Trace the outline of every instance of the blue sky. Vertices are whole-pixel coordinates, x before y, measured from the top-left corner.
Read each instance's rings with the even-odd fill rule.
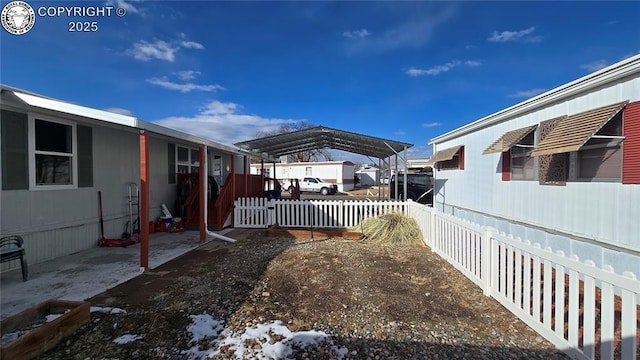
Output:
[[[429,139],[640,52],[640,2],[366,2],[307,2],[119,1],[26,1],[38,12],[53,6],[79,7],[106,6],[126,9],[126,15],[100,17],[36,16],[36,23],[28,33],[17,36],[0,29],[0,83],[81,105],[129,114],[229,145],[256,137],[259,132],[269,132],[298,121],[411,143],[410,158],[429,158]],[[97,21],[96,32],[69,32],[69,22]]]

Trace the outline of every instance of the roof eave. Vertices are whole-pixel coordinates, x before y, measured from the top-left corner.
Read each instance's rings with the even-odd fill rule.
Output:
[[[583,77],[512,106],[482,118],[473,122],[431,139],[429,145],[438,144],[459,137],[463,135],[506,120],[524,113],[533,111],[550,103],[565,99],[585,91],[636,73],[640,72],[640,54],[639,54],[587,75]]]

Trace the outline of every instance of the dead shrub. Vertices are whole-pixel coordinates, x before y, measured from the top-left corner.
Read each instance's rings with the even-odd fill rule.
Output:
[[[401,213],[396,212],[385,214],[380,216],[365,219],[358,228],[365,236],[367,241],[373,242],[395,244],[423,245],[422,234],[415,220]]]

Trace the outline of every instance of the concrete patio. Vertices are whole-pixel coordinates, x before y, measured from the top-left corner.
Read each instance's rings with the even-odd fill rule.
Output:
[[[85,300],[131,279],[141,274],[140,263],[140,243],[125,247],[96,247],[41,263],[29,264],[29,280],[23,283],[20,268],[0,274],[0,311],[3,319],[49,299],[76,300]],[[177,233],[150,233],[149,248],[149,268],[153,269],[200,246],[198,231],[185,231]],[[209,236],[205,243],[222,241]],[[217,233],[223,236],[234,229],[226,229]]]

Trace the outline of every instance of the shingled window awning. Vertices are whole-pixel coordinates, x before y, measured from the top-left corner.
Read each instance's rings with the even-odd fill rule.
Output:
[[[437,162],[446,161],[453,159],[455,156],[463,146],[464,145],[461,145],[457,146],[438,151],[428,160],[429,165]]]
[[[524,138],[537,128],[537,125],[538,124],[522,128],[507,132],[483,151],[483,155],[494,153],[500,153],[505,152],[509,150]]]
[[[608,122],[618,114],[628,104],[628,100],[568,116],[560,121],[555,127],[534,149],[531,156],[537,156],[564,153],[577,151]]]

